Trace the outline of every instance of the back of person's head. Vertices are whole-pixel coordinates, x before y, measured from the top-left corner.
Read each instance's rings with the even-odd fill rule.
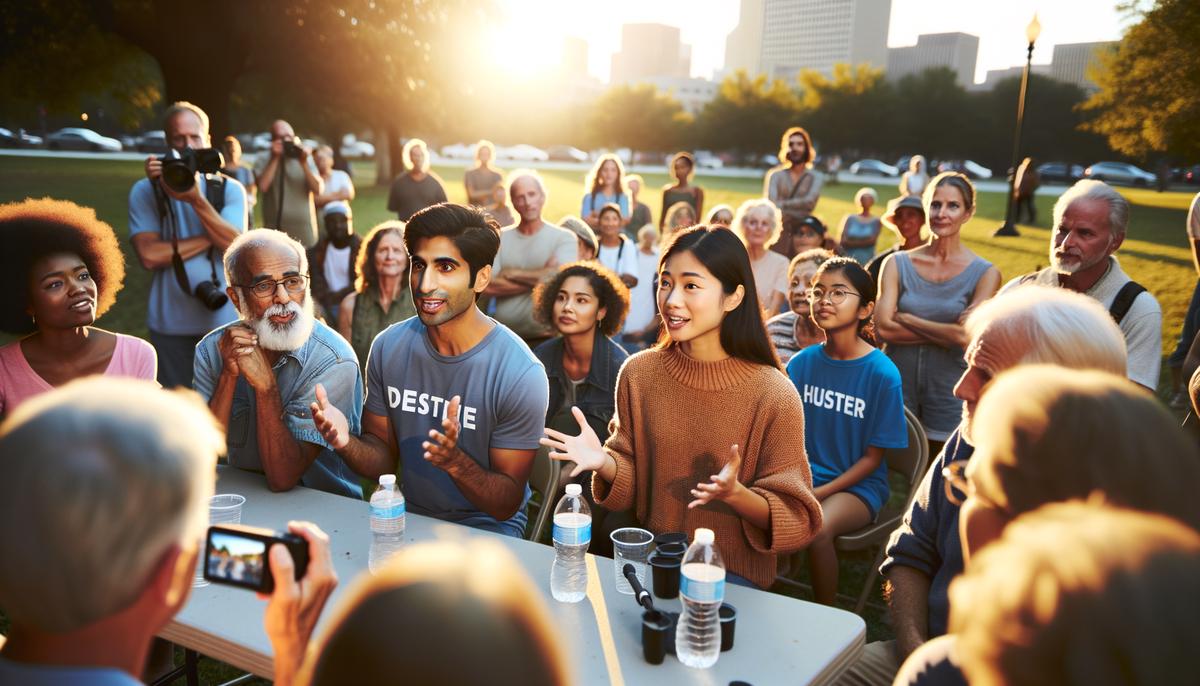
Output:
[[[122,289],[125,272],[125,259],[115,232],[111,226],[99,219],[93,209],[67,201],[48,198],[30,199],[0,205],[0,243],[4,248],[0,253],[0,289],[5,295],[0,307],[0,330],[17,335],[36,331],[36,325],[29,313],[31,272],[36,262],[58,253],[73,253],[82,260],[97,288],[96,317],[105,314],[115,302],[117,293]]]
[[[471,283],[474,287],[476,276],[481,269],[493,263],[500,246],[500,227],[492,217],[481,209],[445,202],[424,208],[412,215],[405,226],[404,235],[405,246],[410,256],[414,254],[420,241],[437,237],[445,237],[452,241],[469,266]]]
[[[948,186],[957,189],[963,198],[964,206],[967,211],[972,211],[976,203],[976,190],[974,185],[967,176],[960,172],[948,171],[939,174],[929,181],[924,190],[922,199],[925,207],[927,217],[931,215],[929,208],[936,190],[941,187]]]
[[[992,504],[1010,518],[1049,503],[1081,498],[1098,491],[1108,501],[1121,506],[1169,515],[1200,531],[1200,501],[1195,490],[1200,481],[1200,454],[1170,413],[1153,396],[1126,378],[1102,371],[1066,369],[1049,365],[1024,365],[999,375],[980,401],[973,424],[976,452],[967,470],[972,486],[983,502]]]
[[[1195,667],[1195,651],[1200,642],[1200,623],[1195,620],[1200,601],[1200,534],[1164,516],[1119,509],[1096,502],[1052,504],[1020,517],[1007,527],[1001,539],[984,550],[950,586],[950,631],[957,636],[955,654],[972,686],[1148,686],[1189,682]]]
[[[1078,369],[1097,369],[1120,375],[1126,374],[1126,350],[1124,336],[1104,307],[1091,297],[1066,289],[1027,284],[983,302],[968,317],[964,325],[971,341],[966,354],[968,361],[995,374],[1017,365],[1043,363]]]
[[[777,241],[782,230],[782,214],[776,205],[767,198],[751,198],[741,204],[734,215],[730,228],[734,230],[743,241],[748,244],[745,223],[750,216],[757,216],[768,221],[771,227],[771,232],[763,246],[771,246]]]
[[[637,232],[637,237],[639,245],[646,246],[652,246],[658,240],[658,230],[651,222],[639,228]]]
[[[1077,182],[1060,196],[1053,207],[1053,226],[1058,227],[1067,209],[1072,203],[1082,200],[1093,200],[1106,202],[1108,209],[1108,228],[1113,236],[1125,236],[1127,229],[1130,212],[1130,205],[1128,200],[1112,187],[1102,181],[1091,179],[1084,179]]]
[[[311,686],[343,684],[351,673],[360,683],[394,683],[400,681],[451,686],[480,684],[534,686],[557,686],[569,682],[565,660],[543,597],[507,549],[494,541],[474,540],[463,543],[451,542],[424,543],[403,549],[376,576],[362,575],[347,592],[303,671],[311,677]]]
[[[282,231],[265,228],[259,228],[247,231],[237,236],[225,250],[224,261],[226,281],[231,287],[240,289],[249,284],[254,277],[250,264],[250,257],[261,251],[275,251],[294,254],[298,262],[299,273],[308,274],[308,262],[307,253],[302,244]]]
[[[375,263],[375,253],[383,239],[389,235],[395,235],[403,240],[405,229],[405,223],[398,220],[388,220],[374,226],[364,238],[355,260],[355,277],[354,286],[356,292],[361,293],[373,286],[377,285],[379,278],[378,269]],[[401,286],[402,290],[408,288],[407,268]]]
[[[773,347],[767,335],[748,254],[741,240],[727,227],[697,225],[671,235],[659,259],[658,271],[661,275],[669,258],[684,252],[690,253],[719,281],[726,296],[733,295],[740,286],[743,290],[742,301],[731,311],[724,314],[719,333],[721,346],[728,355],[754,363],[776,367],[780,366]],[[669,332],[663,331],[657,344],[658,348],[663,349],[672,345]]]
[[[216,456],[225,450],[225,437],[201,399],[193,391],[164,391],[152,382],[96,376],[79,380],[24,402],[0,427],[0,588],[0,604],[13,622],[55,634],[75,631],[127,608],[144,590],[153,571],[173,545],[186,549],[199,541],[207,524],[207,505],[214,488]]]

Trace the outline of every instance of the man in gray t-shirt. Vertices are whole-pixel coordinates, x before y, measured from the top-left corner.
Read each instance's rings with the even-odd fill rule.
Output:
[[[351,435],[344,416],[319,393],[312,408],[316,425],[328,441],[358,473],[372,478],[399,470],[403,493],[412,512],[519,537],[527,524],[524,509],[529,497],[528,477],[543,429],[549,391],[545,370],[526,345],[510,330],[478,310],[476,299],[488,284],[499,243],[498,226],[481,210],[443,203],[416,213],[406,227],[405,242],[411,257],[411,290],[419,316],[389,327],[374,340],[367,361],[367,396],[360,437]]]

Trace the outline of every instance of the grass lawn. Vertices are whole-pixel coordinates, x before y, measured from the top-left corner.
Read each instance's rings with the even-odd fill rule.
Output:
[[[1134,206],[1128,236],[1119,254],[1125,271],[1155,294],[1164,309],[1164,355],[1173,349],[1196,280],[1185,232],[1185,216],[1192,194],[1173,192],[1161,194],[1148,190],[1120,189]],[[101,218],[111,224],[123,239],[128,233],[127,195],[131,184],[142,176],[142,162],[8,157],[0,157],[0,203],[47,195],[94,207]],[[1037,197],[1039,226],[1022,226],[1019,238],[992,239],[991,232],[1003,222],[1004,199],[1001,193],[981,193],[976,216],[964,229],[965,242],[975,251],[998,266],[1006,279],[1047,266],[1050,218],[1054,197]],[[105,328],[146,338],[145,313],[150,277],[139,265],[127,240],[123,240],[129,271],[116,305],[98,324]],[[355,168],[359,194],[353,204],[357,231],[364,234],[374,223],[394,217],[385,210],[386,188],[374,186],[374,171],[371,163],[358,163]],[[579,211],[584,173],[571,170],[545,170],[549,196],[545,216],[552,221]],[[708,207],[723,202],[735,207],[744,200],[761,194],[761,179],[698,176],[696,182],[705,188]],[[843,215],[853,211],[852,201],[857,185],[842,184],[826,186],[816,213],[825,223],[836,226]],[[847,557],[842,564],[842,593],[856,595],[871,559],[866,553]],[[891,636],[883,620],[878,592],[867,612],[868,640]],[[445,181],[451,201],[465,201],[461,169],[434,167]],[[644,192],[641,200],[649,205],[656,219],[662,211],[658,192]],[[665,173],[644,175],[647,190],[657,188],[668,181]],[[215,679],[228,678],[228,669],[205,661],[205,670]],[[875,188],[884,200],[896,194],[893,185]],[[1165,370],[1158,394],[1164,398],[1169,380]],[[880,248],[891,242],[885,235]]]

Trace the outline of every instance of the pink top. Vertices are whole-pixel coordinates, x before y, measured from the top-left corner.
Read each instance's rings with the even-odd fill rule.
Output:
[[[19,405],[30,397],[52,390],[54,387],[37,374],[28,363],[21,349],[20,341],[16,341],[0,347],[0,415],[10,414]],[[139,338],[117,333],[117,342],[109,365],[105,371],[105,375],[131,377],[149,380],[156,380],[157,358],[154,348],[147,342]]]

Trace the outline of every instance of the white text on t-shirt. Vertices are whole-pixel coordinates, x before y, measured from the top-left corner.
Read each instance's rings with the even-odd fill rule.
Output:
[[[394,408],[400,407],[401,411],[421,415],[438,417],[445,419],[450,400],[438,396],[409,389],[400,390],[392,386],[388,386],[387,390],[389,407]],[[460,404],[458,419],[462,428],[474,430],[476,426],[475,421],[477,408]]]
[[[803,395],[804,402],[811,405],[841,412],[851,417],[864,418],[865,400],[844,393],[804,384]]]

